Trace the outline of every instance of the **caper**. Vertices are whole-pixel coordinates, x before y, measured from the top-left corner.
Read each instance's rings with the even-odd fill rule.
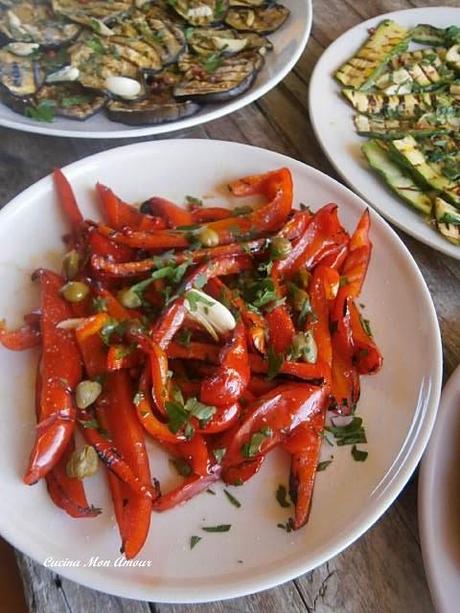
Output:
[[[75,278],[79,272],[80,262],[80,257],[79,253],[75,250],[71,250],[64,255],[63,265],[63,269],[65,276],[67,280],[71,280]]]
[[[81,409],[85,409],[96,401],[102,391],[102,387],[100,383],[96,381],[86,380],[82,380],[77,386],[75,391],[76,401],[77,407]]]
[[[309,301],[309,297],[308,293],[301,289],[296,286],[294,286],[292,290],[292,297],[293,303],[292,301],[293,306],[296,311],[302,311],[307,301]]]
[[[98,457],[97,453],[93,447],[89,445],[85,445],[81,450],[75,450],[72,454],[66,466],[66,473],[69,478],[81,479],[92,476],[97,472],[98,464]]]
[[[292,249],[291,243],[288,239],[281,237],[276,237],[271,241],[270,248],[270,254],[273,260],[281,260],[286,259],[289,255]]]
[[[126,308],[137,308],[142,306],[142,301],[139,295],[134,291],[130,288],[125,288],[120,290],[117,295],[118,299],[122,305]]]
[[[212,228],[205,227],[198,233],[198,238],[202,245],[206,247],[214,247],[219,245],[219,236]]]
[[[310,283],[311,275],[306,269],[301,269],[295,274],[295,279],[299,286],[305,288],[303,289],[308,289],[309,283]]]
[[[312,332],[310,330],[306,332],[300,332],[295,335],[293,339],[289,355],[292,360],[302,360],[314,364],[317,360],[318,349]]]
[[[64,285],[61,289],[61,293],[68,302],[75,303],[83,301],[88,295],[90,290],[88,286],[84,283],[77,281],[70,281]]]

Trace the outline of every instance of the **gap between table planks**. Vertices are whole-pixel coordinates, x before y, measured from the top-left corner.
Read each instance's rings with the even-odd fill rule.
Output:
[[[282,586],[243,598],[201,605],[168,605],[125,600],[91,590],[60,577],[16,551],[16,556],[29,610],[33,613],[84,613],[95,610],[111,613],[172,613],[273,612],[364,613],[404,611],[429,612],[433,610],[424,574],[417,528],[417,478],[415,474],[390,510],[361,539],[323,566]],[[373,0],[317,0],[314,4],[313,31],[306,50],[294,69],[278,87],[257,102],[238,112],[200,127],[171,134],[165,138],[207,138],[239,141],[287,154],[338,178],[322,153],[314,137],[308,117],[307,101],[308,82],[315,63],[325,48],[342,33],[359,22],[385,12],[416,7],[437,6],[437,1]],[[55,166],[62,166],[88,155],[120,145],[145,139],[87,141],[78,139],[62,139],[29,134],[0,128],[0,204],[5,204],[15,195],[46,174]],[[399,235],[414,256],[432,293],[442,331],[444,356],[444,377],[448,377],[460,359],[460,262],[438,253],[398,231]],[[458,6],[458,0],[441,0],[444,6]]]

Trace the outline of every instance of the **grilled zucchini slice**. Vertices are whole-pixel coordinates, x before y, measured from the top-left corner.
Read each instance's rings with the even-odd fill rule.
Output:
[[[43,86],[35,96],[36,101],[40,104],[44,101],[48,101],[54,105],[56,115],[77,120],[84,120],[92,116],[100,110],[105,105],[105,96],[98,91],[85,89],[78,83],[60,83],[62,84],[48,85]]]
[[[55,48],[71,43],[77,37],[81,30],[80,26],[68,22],[60,16],[53,14],[50,5],[38,2],[24,1],[16,4],[9,9],[0,13],[0,31],[9,41],[32,42],[48,48]]]
[[[191,25],[198,26],[207,26],[220,23],[224,20],[228,9],[228,0],[174,0],[171,5],[175,11]]]
[[[44,81],[44,75],[39,64],[36,60],[29,57],[19,57],[3,49],[0,49],[0,84],[12,95],[22,98],[35,94]]]
[[[396,118],[409,118],[418,117],[424,113],[431,112],[439,108],[443,108],[452,109],[457,103],[460,113],[460,99],[458,102],[451,96],[444,94],[427,93],[387,96],[379,94],[367,93],[347,88],[342,90],[342,93],[345,97],[358,112],[369,115],[381,114],[385,117]]]
[[[455,205],[460,207],[460,184],[449,179],[442,174],[442,170],[438,164],[428,162],[417,142],[412,136],[406,136],[403,138],[390,141],[389,146],[389,151],[391,156],[410,170],[416,179],[426,186],[439,192],[450,202]]]
[[[263,57],[258,52],[245,52],[226,58],[215,54],[211,56],[200,58],[189,55],[183,56],[179,61],[179,69],[185,73],[184,77],[174,90],[174,97],[181,99],[186,98],[194,101],[213,102],[221,102],[231,99],[247,90],[254,81],[263,63]]]
[[[289,9],[279,4],[273,4],[250,8],[231,8],[226,16],[225,23],[236,30],[246,32],[253,32],[263,35],[273,33],[281,27],[290,15]]]
[[[335,77],[340,83],[348,87],[365,90],[370,88],[393,56],[405,50],[408,45],[408,30],[400,26],[395,22],[390,20],[383,20],[358,52],[337,70]]]
[[[460,71],[460,44],[456,44],[450,47],[446,55],[446,60],[449,65],[455,68],[455,70]]]
[[[438,231],[448,240],[455,245],[460,246],[460,215],[459,210],[454,207],[441,198],[437,197],[435,200],[434,208]]]
[[[426,215],[430,215],[432,210],[432,199],[416,185],[409,173],[405,171],[389,157],[387,150],[376,140],[369,140],[362,146],[362,150],[370,166],[380,174],[383,178],[388,187],[407,203],[420,212]]]
[[[415,120],[395,118],[387,118],[380,116],[368,116],[361,114],[356,115],[354,119],[355,126],[358,134],[374,138],[391,139],[403,138],[407,134],[419,137],[448,134],[458,132],[460,125],[460,118],[456,116],[439,116],[434,113],[427,113]]]
[[[254,33],[240,33],[230,29],[202,28],[194,28],[187,34],[187,41],[190,48],[196,53],[203,55],[208,55],[213,53],[220,52],[225,55],[231,55],[244,50],[255,49],[267,49],[271,50],[273,46],[267,38]]]
[[[420,24],[413,28],[410,34],[411,36],[411,40],[417,43],[435,46],[439,45],[443,45],[445,40],[445,30],[428,24]]]

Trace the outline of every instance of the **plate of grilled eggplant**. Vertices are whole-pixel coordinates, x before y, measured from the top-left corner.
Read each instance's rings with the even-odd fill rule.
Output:
[[[310,114],[317,137],[329,159],[350,185],[391,221],[409,234],[444,253],[460,259],[460,8],[432,7],[397,12],[382,15],[358,25],[341,36],[327,49],[316,66],[310,85]]]
[[[161,133],[200,124],[238,109],[264,94],[283,78],[298,59],[307,41],[311,26],[311,2],[263,0],[61,0],[0,0],[0,125],[23,130],[53,135],[95,138],[126,137]]]

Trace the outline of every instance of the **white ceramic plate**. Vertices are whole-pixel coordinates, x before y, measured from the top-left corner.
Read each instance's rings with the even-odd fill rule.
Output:
[[[451,376],[443,391],[436,424],[426,453],[423,459],[419,482],[419,516],[421,541],[424,563],[432,597],[438,613],[456,613],[459,607],[460,595],[460,489],[458,468],[460,464],[460,365]]]
[[[291,12],[290,17],[280,30],[269,36],[274,45],[273,51],[267,54],[265,64],[254,85],[245,93],[233,100],[225,103],[204,105],[201,111],[189,118],[156,126],[144,126],[134,127],[110,121],[102,111],[88,120],[81,122],[64,118],[57,118],[51,123],[41,123],[27,118],[13,112],[4,105],[0,103],[0,125],[24,131],[56,136],[84,138],[128,138],[162,134],[199,125],[231,113],[251,103],[265,94],[274,87],[290,72],[302,53],[308,41],[312,22],[312,0],[282,0]]]
[[[384,14],[359,24],[346,32],[332,43],[323,54],[317,63],[310,82],[309,97],[310,118],[316,135],[322,148],[334,167],[353,188],[357,192],[392,223],[419,240],[445,254],[460,259],[460,247],[451,244],[426,223],[422,217],[387,189],[384,183],[368,165],[361,152],[361,146],[366,140],[355,133],[353,117],[356,113],[340,94],[340,88],[333,78],[333,74],[341,64],[354,54],[367,37],[369,28],[375,27],[383,19],[392,19],[401,24],[410,27],[424,22],[443,28],[453,24],[460,25],[460,8],[442,7],[433,7],[407,10]]]
[[[127,597],[157,601],[207,601],[239,596],[275,585],[314,568],[344,549],[370,527],[393,501],[417,465],[431,431],[440,394],[441,372],[441,345],[437,319],[427,287],[409,252],[387,224],[372,212],[372,237],[374,251],[362,299],[386,361],[379,375],[364,379],[359,411],[365,419],[369,441],[369,459],[364,463],[353,462],[349,448],[334,449],[335,460],[325,472],[319,473],[310,522],[300,532],[288,534],[275,526],[288,518],[289,511],[278,506],[274,494],[278,484],[288,482],[288,458],[280,452],[272,454],[257,477],[233,493],[243,502],[241,510],[231,506],[218,485],[216,497],[205,493],[169,513],[154,516],[150,535],[139,559],[151,561],[151,568],[124,568],[83,566],[93,555],[112,562],[118,556],[119,539],[101,474],[88,481],[89,501],[104,508],[104,514],[96,520],[71,520],[49,502],[43,484],[26,488],[20,480],[34,435],[33,374],[36,357],[33,352],[16,354],[0,350],[0,523],[2,535],[18,548],[42,563],[46,558],[81,560],[81,567],[57,568],[64,576],[94,588]],[[295,202],[305,201],[315,209],[332,200],[340,204],[340,218],[351,231],[365,207],[363,201],[327,175],[279,154],[235,143],[197,140],[160,141],[146,142],[101,153],[68,166],[65,171],[87,216],[98,218],[92,189],[98,180],[112,187],[122,198],[138,203],[155,192],[182,203],[186,195],[206,195],[205,204],[225,202],[226,192],[222,189],[231,179],[287,165],[294,172]],[[0,212],[0,256],[2,285],[0,312],[13,325],[20,322],[20,315],[37,303],[36,290],[28,279],[37,265],[56,266],[62,247],[60,237],[65,231],[49,176],[25,191]],[[152,472],[167,484],[172,478],[166,459],[151,447]],[[232,523],[229,534],[205,534],[199,526]],[[194,533],[204,539],[190,552],[189,539]]]

